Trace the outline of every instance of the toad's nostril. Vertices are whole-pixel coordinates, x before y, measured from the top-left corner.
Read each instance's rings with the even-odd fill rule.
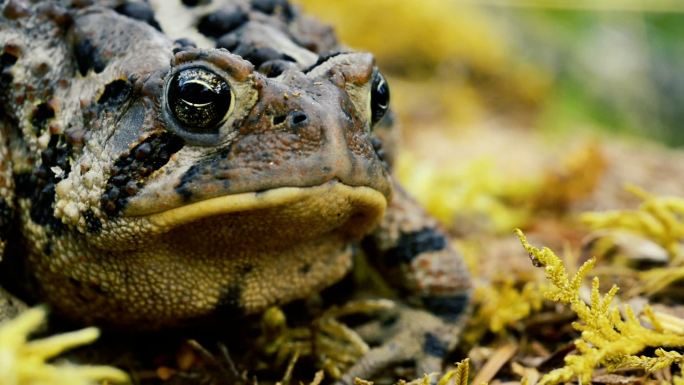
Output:
[[[286,116],[284,115],[279,115],[274,117],[273,117],[272,121],[274,126],[277,125],[281,124],[286,121]]]
[[[307,115],[303,112],[299,111],[293,111],[290,115],[290,121],[292,126],[301,125],[307,122],[308,119]]]

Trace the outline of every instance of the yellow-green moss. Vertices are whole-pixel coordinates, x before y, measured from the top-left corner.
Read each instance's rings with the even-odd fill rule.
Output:
[[[638,235],[657,243],[665,249],[672,259],[682,259],[681,245],[684,240],[684,198],[676,197],[661,197],[652,195],[634,186],[627,188],[643,201],[637,210],[620,210],[586,213],[581,216],[582,220],[594,230],[605,229],[627,231]]]
[[[602,366],[610,371],[622,368],[641,369],[650,372],[676,364],[680,365],[684,363],[680,354],[674,351],[668,351],[664,348],[684,347],[684,335],[662,327],[660,321],[651,310],[646,311],[644,315],[652,326],[646,326],[636,317],[631,307],[625,305],[623,309],[624,315],[612,302],[618,291],[618,287],[614,286],[603,296],[599,291],[599,278],[593,278],[590,302],[586,303],[580,296],[580,289],[587,274],[594,266],[595,260],[591,259],[584,263],[571,279],[562,261],[553,251],[547,248],[540,249],[530,245],[521,231],[517,230],[518,237],[535,265],[544,268],[546,277],[553,286],[544,293],[547,299],[567,305],[577,314],[578,321],[573,323],[573,327],[581,332],[581,336],[574,341],[577,353],[566,355],[565,366],[554,370],[544,375],[539,382],[540,385],[562,383],[576,378],[583,383],[589,382],[595,369]],[[656,348],[655,356],[636,356],[647,348]]]
[[[99,337],[99,330],[93,327],[29,341],[27,337],[45,322],[46,312],[44,308],[38,307],[24,312],[14,319],[3,322],[0,326],[0,381],[4,385],[92,385],[104,382],[120,384],[127,384],[131,381],[126,373],[113,367],[103,366],[76,365],[65,362],[57,363],[47,363],[65,351],[78,346],[91,343]]]

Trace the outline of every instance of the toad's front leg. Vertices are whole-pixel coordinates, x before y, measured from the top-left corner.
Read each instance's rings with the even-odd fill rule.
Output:
[[[381,340],[380,345],[372,349],[344,374],[337,384],[352,384],[355,377],[368,378],[379,371],[394,364],[410,361],[415,363],[417,375],[440,371],[444,357],[456,346],[466,317],[471,287],[469,274],[461,256],[451,245],[446,234],[440,229],[436,220],[428,215],[400,186],[395,186],[395,195],[380,226],[362,242],[362,246],[371,261],[397,290],[405,304],[398,307],[394,321],[368,325],[361,329],[362,336],[374,340]]]

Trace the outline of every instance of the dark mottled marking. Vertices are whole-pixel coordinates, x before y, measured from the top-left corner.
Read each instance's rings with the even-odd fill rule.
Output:
[[[105,296],[108,294],[107,293],[102,287],[102,286],[96,283],[92,283],[92,282],[87,284],[87,287],[94,292],[99,296]]]
[[[225,34],[218,39],[216,43],[216,48],[223,48],[229,50],[231,52],[237,48],[240,42],[238,38],[235,34],[229,33],[230,34]]]
[[[195,42],[187,38],[179,38],[174,41],[174,45],[173,52],[175,54],[182,51],[186,50],[190,48],[196,48],[197,46]]]
[[[438,336],[430,332],[426,332],[424,336],[423,352],[429,356],[444,358],[448,352],[448,344],[440,339]]]
[[[128,2],[123,4],[116,7],[115,11],[130,18],[142,21],[148,24],[159,31],[162,31],[161,27],[157,20],[155,19],[153,11],[148,4],[140,2]]]
[[[252,0],[252,9],[269,15],[276,14],[281,14],[286,21],[290,21],[294,16],[294,11],[290,3],[286,0]]]
[[[387,155],[383,147],[382,141],[378,138],[376,137],[372,137],[371,140],[371,144],[378,159],[382,162],[385,167],[389,167],[387,160]]]
[[[258,67],[258,71],[268,77],[276,77],[282,74],[286,70],[290,68],[297,68],[292,62],[284,60],[268,60],[262,64]]]
[[[179,151],[184,145],[184,141],[175,134],[164,132],[149,137],[135,147],[128,153],[118,158],[115,162],[112,171],[101,200],[101,206],[108,215],[113,216],[121,213],[129,198],[136,193],[144,185],[144,179],[163,166],[168,162],[172,155]]]
[[[31,123],[34,129],[35,133],[39,135],[43,130],[47,128],[47,121],[55,117],[55,112],[53,108],[47,103],[40,103],[35,109],[32,114]]]
[[[175,189],[176,193],[180,195],[185,202],[189,202],[191,200],[193,193],[190,184],[197,179],[200,178],[205,171],[212,168],[212,164],[217,159],[211,158],[192,166],[184,173]],[[217,154],[220,159],[226,159],[231,151],[231,145],[228,145]],[[228,180],[224,180],[224,187],[228,188],[230,182]]]
[[[333,51],[335,52],[330,52],[322,55],[318,57],[317,61],[315,63],[303,70],[304,74],[309,72],[320,65],[324,63],[330,59],[345,53],[345,51]]]
[[[298,270],[300,274],[304,275],[309,273],[311,270],[311,264],[307,263],[306,263],[301,266],[300,266]]]
[[[33,222],[43,226],[52,225],[59,226],[60,222],[53,215],[53,205],[55,197],[55,183],[49,183],[39,191],[31,201],[30,216]]]
[[[52,255],[52,243],[49,239],[46,243],[43,248],[43,252],[44,254],[49,256]]]
[[[12,225],[13,215],[13,210],[4,198],[0,196],[0,240],[6,240]]]
[[[178,185],[175,190],[183,200],[183,201],[188,202],[191,200],[192,195],[192,191],[187,185],[191,183],[196,177],[200,172],[200,171],[204,169],[203,165],[195,164],[188,169],[183,175]]]
[[[130,180],[124,185],[123,190],[127,195],[131,196],[135,195],[139,191],[139,187],[136,181]]]
[[[8,89],[13,80],[13,77],[10,72],[9,69],[17,62],[18,58],[17,56],[7,52],[3,52],[0,56],[0,90]],[[4,94],[4,92],[0,92],[0,95]]]
[[[206,36],[214,38],[218,38],[232,31],[241,26],[248,21],[248,15],[242,10],[238,8],[231,10],[219,10],[201,17],[197,27],[199,32]]]
[[[8,68],[12,66],[17,62],[18,58],[18,57],[12,54],[7,52],[3,52],[0,56],[0,69],[3,69]]]
[[[460,317],[464,312],[468,305],[470,300],[468,293],[463,293],[451,296],[427,296],[422,298],[423,305],[427,310],[443,319],[450,321],[454,321]]]
[[[211,2],[211,0],[181,0],[181,1],[185,6],[190,7],[194,7],[201,4],[204,5],[210,4]]]
[[[97,217],[91,209],[89,209],[84,212],[84,216],[86,224],[86,228],[88,232],[93,233],[99,233],[102,228],[102,224],[101,220]]]
[[[75,279],[70,277],[68,282],[73,286],[78,288],[76,295],[81,301],[86,302],[90,302],[97,298],[102,298],[103,296],[107,296],[107,292],[98,284],[94,282],[87,282]]]
[[[82,282],[74,278],[70,277],[68,280],[71,286],[79,288],[80,289],[76,291],[76,296],[80,301],[84,302],[88,302],[92,300],[93,299],[88,297],[86,291],[84,290]]]
[[[419,255],[423,253],[443,250],[447,244],[445,237],[441,232],[433,228],[424,228],[418,231],[409,233],[402,233],[397,241],[395,246],[387,250],[384,254],[385,262],[387,266],[395,266],[404,263],[410,263]]]
[[[76,43],[73,50],[79,71],[84,77],[91,68],[97,73],[99,73],[103,71],[107,64],[105,60],[101,55],[98,50],[89,39],[85,38],[84,40],[81,40]]]
[[[60,220],[53,216],[53,206],[55,198],[55,184],[71,171],[70,158],[72,147],[65,140],[64,135],[52,135],[46,149],[40,154],[41,164],[30,174],[20,174],[15,176],[16,190],[18,196],[30,199],[31,206],[29,212],[31,220],[39,225],[48,226],[58,233],[65,227]],[[63,171],[55,175],[55,167]]]
[[[242,294],[242,288],[240,283],[236,283],[231,285],[230,285],[223,290],[216,305],[215,313],[222,318],[234,318],[239,317],[245,314],[245,310],[242,304],[241,298]]]
[[[30,172],[22,172],[14,175],[15,193],[19,198],[26,198],[31,197],[35,183],[36,185],[35,176]]]
[[[269,61],[280,60],[295,62],[295,59],[270,47],[257,47],[247,44],[242,44],[237,47],[233,53],[252,63],[257,69],[264,63]]]
[[[250,273],[254,270],[254,266],[252,264],[246,263],[248,264],[241,265],[239,268],[239,274],[244,276],[245,275]]]
[[[71,153],[71,146],[66,143],[63,135],[51,135],[47,148],[41,153],[41,158],[42,162],[41,167],[50,168],[49,174],[58,179],[52,170],[53,167],[58,167],[64,171],[64,175],[68,174],[71,170],[69,157]]]
[[[153,149],[152,145],[148,142],[143,142],[133,150],[133,155],[137,161],[138,160],[141,161],[145,159],[152,153]]]
[[[109,83],[105,86],[104,90],[96,102],[101,105],[112,106],[120,104],[128,99],[132,91],[132,85],[126,80],[122,79],[118,79]]]

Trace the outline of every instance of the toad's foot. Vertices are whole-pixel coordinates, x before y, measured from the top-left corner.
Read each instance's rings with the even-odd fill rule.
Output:
[[[337,381],[336,385],[349,385],[354,384],[354,378],[368,379],[382,370],[399,363],[408,362],[414,362],[416,375],[420,375],[438,372],[442,369],[442,363],[447,354],[455,347],[458,342],[466,317],[462,317],[454,322],[447,321],[424,310],[412,308],[405,306],[398,306],[394,315],[387,321],[374,321],[360,327],[357,331],[363,339],[372,343],[380,343],[377,347],[370,350]]]

